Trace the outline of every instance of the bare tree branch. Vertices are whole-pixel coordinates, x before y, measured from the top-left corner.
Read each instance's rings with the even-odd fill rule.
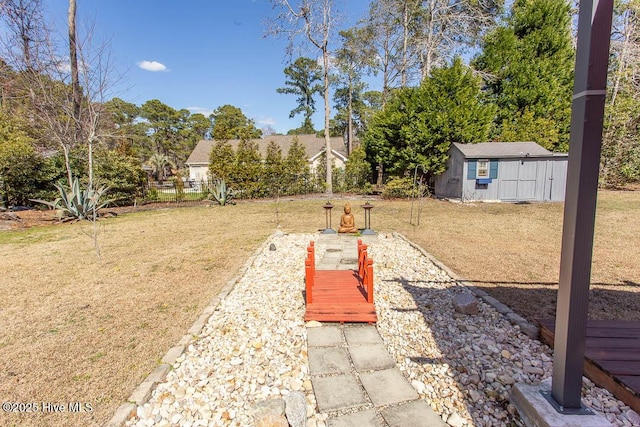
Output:
[[[334,36],[333,32],[339,16],[334,9],[334,0],[300,0],[296,2],[289,0],[271,0],[276,13],[275,17],[270,20],[266,35],[275,36],[284,36],[288,38],[287,55],[292,56],[300,35],[306,43],[302,43],[300,47],[310,44],[321,53],[323,67],[324,99],[324,124],[326,159],[326,177],[327,193],[332,194],[332,159],[329,123],[330,119],[329,89],[330,85],[329,77],[330,59],[329,43]]]

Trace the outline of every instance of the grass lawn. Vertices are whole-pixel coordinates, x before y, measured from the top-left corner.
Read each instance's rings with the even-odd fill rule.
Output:
[[[95,411],[89,414],[0,414],[0,425],[101,426],[181,337],[220,288],[235,275],[247,258],[276,228],[275,202],[259,201],[224,207],[197,206],[130,213],[99,221],[102,261],[97,260],[87,224],[79,223],[0,232],[0,288],[0,323],[4,326],[0,332],[0,400],[16,402],[91,402]],[[426,249],[465,279],[471,280],[529,319],[554,315],[563,213],[562,204],[456,204],[428,199],[422,208],[420,226],[409,225],[410,205],[408,201],[373,201],[372,228],[381,232],[399,231]],[[600,192],[598,207],[590,317],[640,319],[640,192]],[[324,226],[323,200],[281,200],[279,218],[284,232],[309,232]],[[345,199],[335,196],[333,218],[336,225]],[[358,226],[362,226],[363,216],[358,201],[351,202]]]

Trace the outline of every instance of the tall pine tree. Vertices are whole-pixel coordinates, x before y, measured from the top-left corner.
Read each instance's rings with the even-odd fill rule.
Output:
[[[498,106],[495,138],[501,140],[510,139],[515,136],[522,140],[536,141],[554,151],[566,151],[568,147],[573,81],[574,51],[572,44],[570,3],[564,0],[516,0],[505,25],[497,28],[484,38],[482,52],[474,61],[473,66],[484,75],[491,96]]]
[[[316,109],[314,96],[322,92],[322,87],[319,83],[322,77],[322,72],[317,62],[309,58],[303,57],[298,57],[294,63],[285,68],[284,72],[287,77],[285,81],[285,87],[276,89],[277,93],[284,94],[292,94],[297,96],[297,100],[298,106],[290,112],[290,119],[300,113],[304,113],[304,119],[302,127],[306,130],[310,128],[313,132],[313,125],[311,121],[311,117]]]

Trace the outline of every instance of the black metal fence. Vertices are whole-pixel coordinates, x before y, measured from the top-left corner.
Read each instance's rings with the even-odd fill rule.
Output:
[[[207,181],[183,181],[169,180],[167,181],[157,181],[149,182],[143,190],[143,198],[145,202],[176,202],[199,201],[210,199],[210,190],[215,188],[217,182],[209,180]],[[278,184],[275,180],[258,186],[259,188],[255,193],[231,186],[233,193],[235,199],[270,197],[290,195],[306,195],[324,191],[317,184],[307,177],[300,177],[288,185],[284,186]]]
[[[210,181],[203,181],[199,182],[193,181],[186,181],[182,182],[174,180],[169,181],[157,181],[149,182],[144,189],[144,200],[148,202],[172,202],[195,201],[206,200],[209,193],[209,189],[213,187],[214,183]]]

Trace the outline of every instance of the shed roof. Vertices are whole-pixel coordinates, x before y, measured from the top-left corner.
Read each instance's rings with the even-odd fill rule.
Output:
[[[453,143],[453,145],[463,154],[465,158],[473,159],[482,158],[510,158],[533,157],[551,157],[555,154],[534,142],[484,142],[486,143],[469,144]]]
[[[273,141],[281,148],[283,156],[286,156],[296,136],[299,141],[306,149],[307,158],[311,160],[324,150],[325,146],[325,142],[324,138],[319,138],[314,134],[307,134],[305,135],[272,135],[259,139],[253,139],[258,145],[258,149],[263,157],[266,155],[269,143]],[[209,164],[209,159],[212,147],[216,144],[216,140],[200,140],[185,163],[188,165],[205,165]],[[331,142],[332,152],[346,160],[347,156],[342,137],[332,137]],[[239,138],[228,141],[235,152],[240,142]]]

